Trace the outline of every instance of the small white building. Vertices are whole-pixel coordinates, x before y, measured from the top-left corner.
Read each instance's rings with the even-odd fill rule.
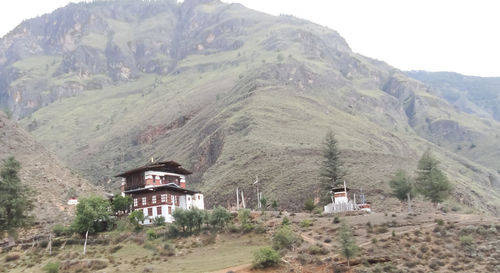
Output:
[[[328,204],[329,205],[324,206],[324,213],[333,213],[349,211],[360,210],[366,211],[370,212],[371,210],[370,204],[364,201],[364,193],[362,196],[362,204],[357,204],[354,195],[354,200],[349,199],[349,193],[350,189],[346,187],[345,180],[343,187],[332,188],[331,195],[332,193],[332,203]]]

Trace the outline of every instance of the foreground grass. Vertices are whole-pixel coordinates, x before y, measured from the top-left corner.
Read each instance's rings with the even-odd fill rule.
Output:
[[[70,261],[74,263],[83,263],[80,265],[76,265],[60,272],[177,272],[210,272],[238,265],[251,263],[255,251],[262,246],[269,245],[269,239],[263,234],[229,234],[218,234],[215,243],[203,244],[203,235],[199,236],[177,239],[170,242],[176,250],[169,254],[164,251],[165,240],[161,238],[151,241],[138,242],[133,240],[126,240],[116,243],[112,242],[108,245],[89,245],[86,257],[82,255],[82,245],[67,246],[63,249],[54,247],[52,257],[43,249],[31,249],[15,252],[20,254],[20,258],[12,261],[6,262],[7,253],[0,254],[0,265],[4,272],[44,272],[43,268],[48,262],[59,261],[62,266]],[[111,250],[118,245],[122,247],[117,251]],[[87,264],[98,261],[101,266],[94,264]]]

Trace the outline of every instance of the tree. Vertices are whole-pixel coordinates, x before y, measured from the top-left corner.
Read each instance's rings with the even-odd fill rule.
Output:
[[[311,198],[307,198],[304,203],[304,209],[310,212],[312,212],[316,206],[315,207],[314,200]]]
[[[33,218],[27,214],[33,209],[32,193],[29,188],[21,183],[18,173],[21,168],[21,164],[14,157],[10,157],[3,161],[3,165],[0,171],[0,229],[1,235],[5,232],[8,234],[9,246],[14,245],[18,227],[19,228],[26,227],[32,223]]]
[[[267,205],[267,199],[265,197],[261,197],[260,200],[261,205],[262,207],[262,211],[264,211]]]
[[[73,225],[74,230],[78,233],[82,234],[85,233],[84,256],[86,252],[86,248],[88,233],[94,233],[105,230],[107,225],[110,221],[110,203],[106,200],[101,197],[96,196],[92,196],[87,198],[82,198],[79,202],[76,208],[76,216]]]
[[[141,224],[145,219],[144,214],[142,210],[135,210],[130,213],[128,217],[130,222],[134,227],[134,230],[139,231],[141,228],[140,222]]]
[[[187,213],[184,209],[178,208],[176,209],[175,209],[172,215],[174,217],[175,225],[179,226],[182,230],[184,234],[185,233],[187,229],[188,225],[188,217]]]
[[[275,200],[274,199],[271,205],[271,206],[275,212],[278,208],[278,202]]]
[[[121,196],[120,194],[116,194],[113,199],[112,202],[113,213],[125,213],[129,211],[133,201],[131,197],[129,196]]]
[[[332,131],[329,131],[323,143],[323,149],[322,153],[323,159],[320,170],[321,182],[322,188],[328,192],[339,183],[342,177],[346,174],[342,167],[342,162],[340,158],[340,152],[337,146],[337,142]]]
[[[410,177],[406,173],[406,172],[402,170],[398,170],[394,177],[391,179],[389,183],[392,190],[392,194],[397,198],[402,201],[407,201],[408,205],[408,212],[411,212],[411,199],[415,197],[416,191],[413,182]]]
[[[350,227],[344,222],[343,221],[340,228],[339,241],[340,241],[341,253],[347,260],[347,264],[349,269],[350,269],[350,259],[358,254],[360,250],[359,246],[357,246],[353,237]]]
[[[220,229],[224,228],[226,224],[230,222],[232,218],[231,214],[224,208],[222,206],[218,206],[213,210],[211,215],[210,216],[210,224],[216,229]]]
[[[443,202],[449,195],[452,189],[451,185],[445,174],[438,168],[438,161],[432,157],[428,149],[422,156],[418,163],[418,174],[416,179],[416,183],[417,189],[425,198],[431,201],[434,205],[436,207],[438,203]]]

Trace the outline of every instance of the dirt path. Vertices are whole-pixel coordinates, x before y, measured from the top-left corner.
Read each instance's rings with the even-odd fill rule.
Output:
[[[215,273],[226,273],[230,271],[240,273],[247,273],[251,272],[252,265],[250,264],[241,264],[243,265],[239,265],[231,267],[212,272]]]

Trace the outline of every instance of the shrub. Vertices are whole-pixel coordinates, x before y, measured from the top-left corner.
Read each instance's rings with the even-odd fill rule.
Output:
[[[340,220],[338,216],[335,216],[333,222],[335,224],[341,223],[340,222]]]
[[[435,219],[435,221],[439,226],[443,226],[444,225],[444,221],[441,219]]]
[[[152,229],[148,229],[146,233],[146,235],[148,239],[149,240],[153,240],[157,239],[158,236],[156,232]]]
[[[328,251],[325,249],[317,245],[312,245],[314,246],[310,246],[308,250],[309,254],[314,255],[322,254],[326,254]]]
[[[58,262],[48,262],[43,268],[44,271],[48,273],[55,273],[59,272],[60,263]]]
[[[459,238],[461,246],[465,248],[468,248],[474,245],[474,242],[472,236],[468,235],[462,235],[464,236],[460,236]]]
[[[378,228],[377,226],[376,233],[380,233],[379,234],[388,232],[388,228],[385,226],[379,226]]]
[[[71,227],[66,227],[60,224],[56,224],[53,229],[53,233],[54,233],[56,237],[63,236],[68,236],[72,234],[73,233]]]
[[[254,225],[250,223],[246,223],[244,224],[243,224],[241,228],[242,232],[246,233],[250,232],[254,229]]]
[[[313,221],[309,219],[305,220],[303,220],[300,224],[300,225],[302,228],[306,228],[311,226],[313,225]]]
[[[323,211],[321,207],[317,206],[319,207],[315,207],[312,212],[313,214],[317,215],[321,215]]]
[[[142,226],[140,225],[144,220],[145,218],[142,210],[136,210],[132,212],[131,212],[128,217],[129,218],[129,222],[133,225],[135,230],[138,231],[142,229]]]
[[[219,230],[223,228],[230,222],[231,222],[232,218],[231,214],[224,208],[221,206],[217,206],[213,211],[209,218],[209,222],[214,228]]]
[[[289,217],[284,216],[286,217],[283,217],[282,221],[281,226],[287,226],[291,224],[288,218]]]
[[[266,232],[266,228],[265,227],[262,223],[259,223],[255,225],[254,228],[254,232],[257,234],[261,234]]]
[[[248,223],[249,222],[250,214],[250,210],[248,209],[240,209],[238,212],[238,219],[241,225],[242,226]]]
[[[307,211],[312,212],[314,210],[315,206],[314,202],[312,198],[309,198],[305,200],[304,205],[304,209]]]
[[[280,261],[280,256],[278,252],[269,247],[264,247],[257,250],[254,254],[253,267],[256,268],[265,268],[278,265]]]
[[[158,226],[164,226],[166,224],[165,219],[165,217],[163,216],[157,216],[159,217],[155,217],[152,221],[153,225]]]
[[[170,237],[175,238],[179,236],[180,235],[180,231],[176,225],[172,224],[171,224],[169,225],[168,226],[168,233],[167,231],[168,236],[166,237]]]
[[[294,233],[290,228],[289,226],[282,226],[275,232],[272,239],[273,247],[273,248],[278,250],[287,248],[288,249],[295,245],[297,245],[301,243],[301,238]]]

